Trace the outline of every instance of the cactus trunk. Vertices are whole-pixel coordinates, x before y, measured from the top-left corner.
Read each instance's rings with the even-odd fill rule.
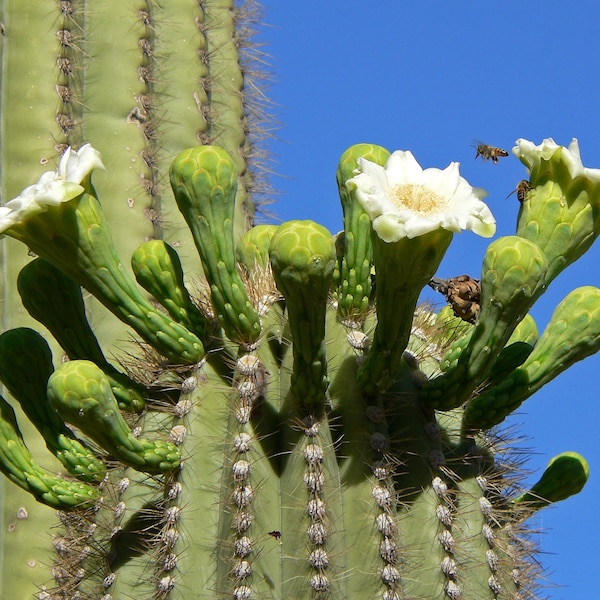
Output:
[[[81,598],[208,599],[514,599],[535,597],[540,570],[526,524],[533,511],[580,491],[589,476],[585,459],[569,451],[555,457],[536,486],[522,490],[519,465],[494,427],[562,369],[600,349],[600,299],[597,288],[580,287],[562,302],[540,340],[528,310],[562,268],[577,258],[598,234],[600,184],[588,172],[566,181],[559,148],[552,156],[521,145],[531,184],[518,233],[492,242],[483,260],[479,305],[464,322],[446,308],[437,313],[415,305],[457,229],[466,227],[489,238],[495,230],[491,214],[454,165],[436,175],[436,183],[402,181],[392,174],[408,164],[413,175],[420,168],[412,156],[361,143],[342,155],[337,173],[345,230],[335,238],[322,226],[307,220],[253,228],[254,199],[260,191],[251,125],[261,110],[248,104],[249,74],[241,67],[239,55],[254,7],[220,0],[89,4],[65,0],[48,10],[9,0],[3,2],[1,191],[2,319],[0,377],[8,393],[0,402],[0,458],[2,502],[0,590],[5,598],[49,600]],[[558,240],[569,261],[556,260],[558,241],[536,238],[534,224],[542,209],[563,194],[581,204],[571,237]],[[89,145],[63,155],[56,170],[13,200],[39,166],[88,141],[101,151],[106,172],[89,173],[101,163]],[[394,182],[381,212],[372,178]],[[33,30],[40,33],[25,47],[17,42]],[[135,345],[122,343],[135,330]]]

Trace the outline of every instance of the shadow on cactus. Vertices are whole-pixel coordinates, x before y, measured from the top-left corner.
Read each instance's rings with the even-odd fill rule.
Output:
[[[600,289],[584,286],[566,296],[540,337],[528,311],[555,276],[588,249],[599,232],[600,172],[582,167],[575,141],[567,150],[546,139],[539,147],[519,139],[515,151],[529,170],[530,188],[521,206],[516,233],[491,242],[483,260],[477,311],[463,321],[448,306],[437,313],[417,303],[422,289],[431,281],[454,233],[467,228],[487,238],[495,234],[495,223],[480,190],[466,183],[454,162],[444,170],[421,168],[412,155],[362,143],[349,149],[340,160],[337,177],[344,214],[344,231],[336,236],[310,220],[257,226],[235,241],[233,222],[238,172],[223,149],[208,145],[180,152],[171,165],[170,179],[176,202],[194,237],[206,283],[202,298],[190,292],[176,250],[158,239],[141,244],[131,259],[136,283],[117,255],[89,174],[102,163],[91,146],[65,152],[57,173],[49,173],[0,210],[0,231],[25,243],[38,255],[20,274],[18,286],[25,308],[52,333],[70,360],[59,365],[42,336],[29,328],[12,329],[0,335],[0,377],[59,463],[52,471],[29,453],[9,402],[0,401],[0,469],[37,500],[58,510],[59,525],[52,533],[56,561],[37,583],[37,599],[93,598],[378,599],[535,598],[540,572],[526,522],[535,510],[581,491],[589,474],[584,458],[568,451],[551,460],[540,481],[527,491],[519,485],[519,463],[493,429],[534,392],[573,363],[597,351],[600,344]],[[141,358],[119,370],[106,359],[86,319],[80,285],[140,335]]]

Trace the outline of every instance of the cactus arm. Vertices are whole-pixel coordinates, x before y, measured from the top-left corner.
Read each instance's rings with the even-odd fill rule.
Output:
[[[126,218],[128,227],[115,229],[117,248],[129,257],[137,244],[147,237],[159,237],[161,228],[153,226],[152,218],[157,223],[160,209],[156,195],[156,175],[144,160],[145,154],[151,155],[156,141],[149,133],[156,125],[139,104],[148,94],[148,85],[141,75],[144,59],[139,40],[146,38],[147,30],[139,13],[148,9],[148,3],[142,0],[133,4],[85,8],[85,94],[81,101],[84,107],[83,129],[86,140],[96,140],[96,146],[105,155],[106,165],[112,175],[98,174],[97,188],[105,203],[104,210],[111,221]]]
[[[253,175],[248,168],[247,158],[253,147],[247,135],[247,126],[248,112],[244,96],[244,79],[241,72],[232,73],[228,65],[239,64],[240,39],[236,36],[236,11],[233,0],[219,0],[211,3],[211,10],[205,13],[204,33],[207,45],[205,55],[209,59],[208,86],[208,95],[210,99],[210,110],[208,118],[210,143],[220,146],[233,158],[239,180],[235,202],[235,220],[234,224],[235,240],[254,222],[254,208],[250,202],[248,194],[252,184]]]

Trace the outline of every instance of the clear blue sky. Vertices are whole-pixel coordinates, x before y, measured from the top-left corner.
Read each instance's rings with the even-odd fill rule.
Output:
[[[515,196],[505,198],[526,175],[525,169],[513,155],[496,165],[474,160],[474,139],[509,149],[520,136],[538,142],[549,136],[564,146],[577,136],[585,166],[600,168],[600,83],[597,63],[600,52],[600,2],[585,0],[570,5],[554,0],[487,2],[462,1],[338,0],[295,2],[265,0],[265,20],[269,25],[260,37],[267,42],[276,78],[269,95],[277,105],[282,126],[273,147],[280,176],[272,181],[282,194],[273,209],[281,219],[306,218],[317,220],[334,232],[342,227],[335,183],[336,160],[347,147],[358,142],[374,142],[391,149],[410,149],[423,167],[444,167],[451,161],[460,161],[462,174],[472,184],[489,190],[488,202],[498,221],[498,235],[513,235],[518,206]],[[577,600],[596,597],[596,549],[600,534],[597,506],[600,495],[600,451],[596,427],[600,422],[598,383],[600,355],[580,363],[526,402],[512,424],[520,424],[520,432],[530,438],[524,445],[534,450],[526,466],[535,480],[551,456],[566,450],[579,451],[590,461],[591,479],[582,494],[542,512],[532,524],[548,531],[539,539],[551,582],[560,586],[545,591],[552,600]],[[581,285],[600,285],[600,241],[583,258],[558,278],[532,311],[541,331],[557,303],[572,289]],[[478,273],[487,242],[468,232],[456,236],[439,272],[441,276]]]

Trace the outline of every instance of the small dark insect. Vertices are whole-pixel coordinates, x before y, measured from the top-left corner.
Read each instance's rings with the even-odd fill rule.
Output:
[[[480,155],[483,160],[492,160],[493,164],[497,164],[499,157],[506,157],[509,155],[507,151],[500,148],[481,143],[480,142],[477,146],[473,146],[476,148],[476,160]]]
[[[512,194],[516,194],[518,200],[521,204],[527,199],[527,195],[531,188],[529,181],[525,180],[521,180],[518,184],[516,188],[506,197],[509,198]]]
[[[282,539],[281,538],[281,532],[279,531],[272,531],[267,534],[278,540]]]

